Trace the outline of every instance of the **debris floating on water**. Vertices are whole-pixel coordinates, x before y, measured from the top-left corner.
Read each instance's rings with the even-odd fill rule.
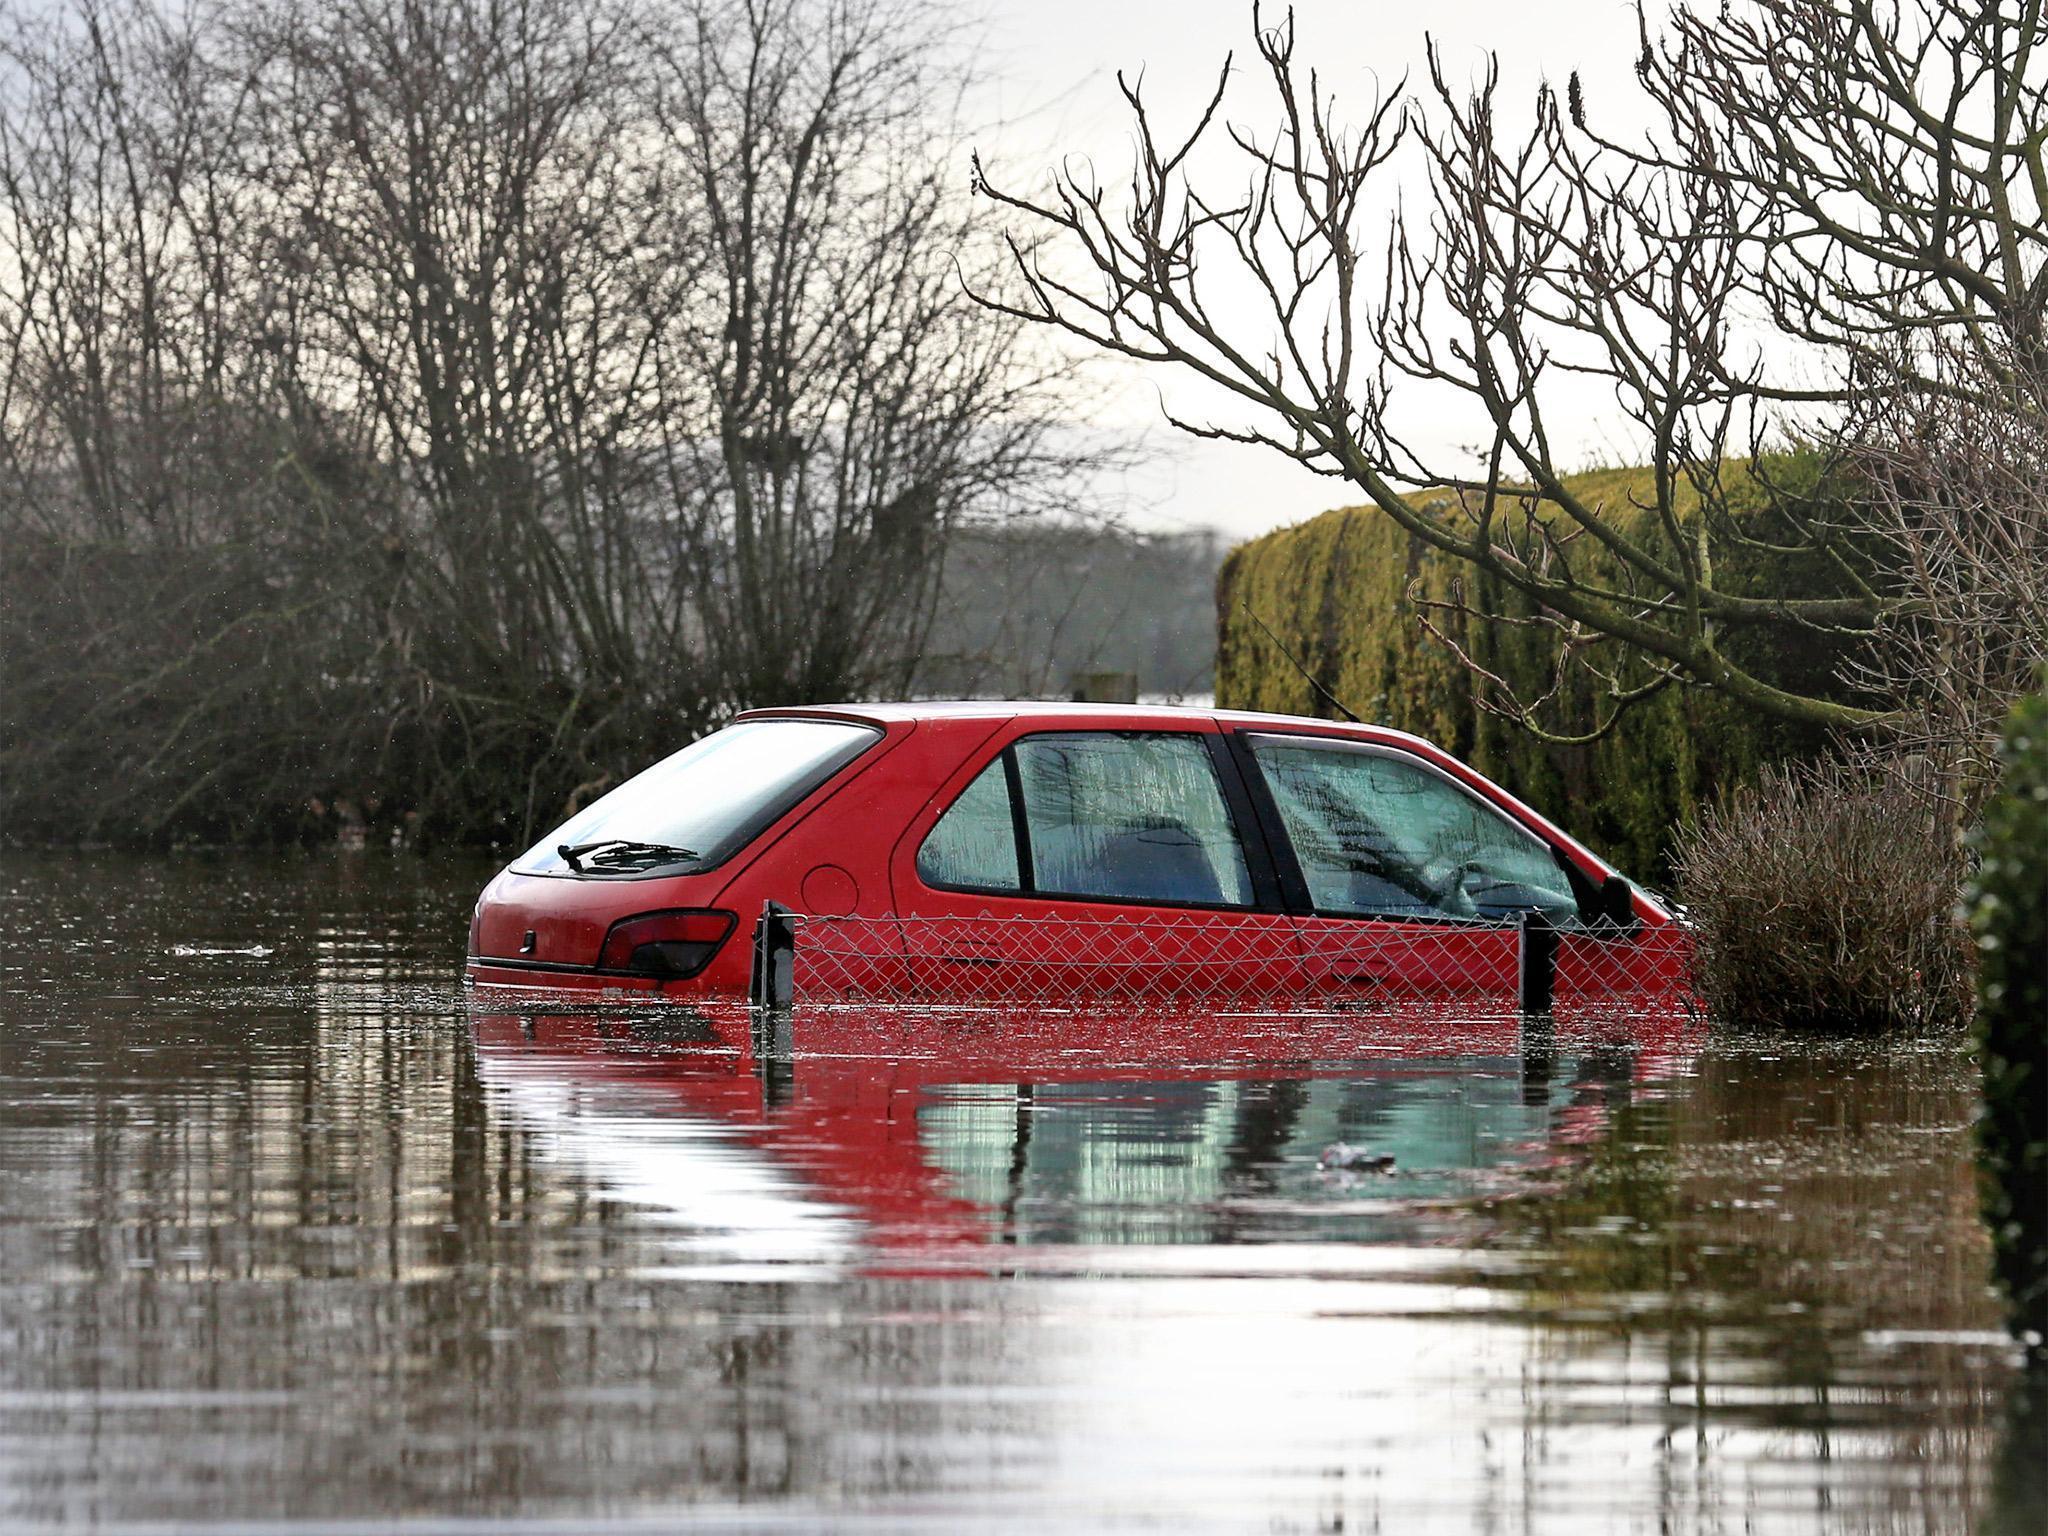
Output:
[[[256,957],[266,957],[274,952],[271,946],[260,944],[242,946],[214,947],[194,945],[181,943],[170,946],[168,951],[171,955],[183,957],[247,956]]]
[[[1318,1160],[1318,1168],[1325,1171],[1341,1171],[1390,1173],[1395,1169],[1396,1159],[1392,1154],[1375,1154],[1368,1149],[1339,1142],[1325,1148]]]

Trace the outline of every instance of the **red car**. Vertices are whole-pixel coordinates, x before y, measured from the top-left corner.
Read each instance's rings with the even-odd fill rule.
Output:
[[[807,943],[839,966],[828,981],[872,997],[875,974],[919,990],[950,979],[969,992],[1069,992],[1169,975],[1222,989],[1449,994],[1513,986],[1524,915],[1540,914],[1568,948],[1594,932],[1610,970],[1622,946],[1677,934],[1672,913],[1542,816],[1429,743],[1393,730],[1286,716],[1174,708],[971,702],[815,707],[751,711],[616,788],[516,858],[482,893],[471,928],[467,974],[477,984],[695,994],[741,994],[749,984],[755,922],[769,902],[798,913],[800,963]]]

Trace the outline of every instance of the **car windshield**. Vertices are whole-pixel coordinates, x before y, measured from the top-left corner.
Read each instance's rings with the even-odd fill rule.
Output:
[[[511,865],[522,873],[638,874],[694,871],[721,863],[880,736],[873,727],[825,720],[771,719],[740,722],[701,739],[622,784],[558,827]],[[564,858],[563,851],[602,850],[597,857]]]

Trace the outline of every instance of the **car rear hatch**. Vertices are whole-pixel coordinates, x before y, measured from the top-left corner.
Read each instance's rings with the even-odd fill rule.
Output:
[[[472,925],[470,955],[487,964],[545,969],[615,969],[630,949],[607,953],[607,937],[635,919],[665,913],[677,919],[642,933],[617,932],[618,946],[633,938],[668,944],[710,942],[712,901],[776,829],[816,795],[860,770],[884,735],[881,726],[855,719],[812,716],[746,719],[699,740],[628,781],[550,832],[491,882],[480,899]]]
[[[508,869],[488,885],[477,907],[470,950],[477,959],[523,967],[593,969],[598,966],[607,936],[616,922],[648,912],[705,910],[724,882],[723,873],[628,882],[611,879],[527,875]]]

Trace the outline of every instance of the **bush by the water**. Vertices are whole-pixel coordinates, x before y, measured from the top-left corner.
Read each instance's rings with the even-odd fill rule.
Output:
[[[2013,713],[2002,749],[2002,789],[1987,807],[1979,837],[1982,862],[1974,883],[1973,922],[1978,948],[1978,1045],[1984,1081],[1984,1106],[1979,1130],[1986,1220],[1992,1234],[1997,1274],[2010,1299],[2014,1326],[2019,1332],[2048,1337],[2048,696],[2023,701]]]
[[[1679,837],[1678,894],[1698,928],[1698,985],[1712,1017],[1740,1025],[1871,1032],[1906,1025],[1961,1025],[1971,1013],[1970,944],[1956,913],[1964,869],[1950,814],[1904,766],[1875,770],[1834,763],[1790,769],[1767,766],[1756,785],[1738,790]]]

